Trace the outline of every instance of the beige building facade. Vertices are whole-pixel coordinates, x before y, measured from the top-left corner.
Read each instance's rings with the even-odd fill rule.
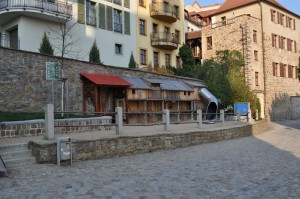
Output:
[[[136,32],[137,38],[136,47],[137,51],[136,53],[138,68],[155,67],[165,68],[169,66],[178,67],[180,64],[179,49],[184,42],[184,4],[183,0],[167,0],[163,1],[157,0],[139,0],[137,3]]]
[[[262,106],[262,117],[274,119],[274,108],[278,101],[282,101],[282,105],[280,108],[285,109],[285,103],[290,103],[282,99],[282,96],[295,96],[300,95],[300,83],[297,77],[297,69],[300,52],[300,16],[291,12],[274,0],[265,0],[260,3],[250,0],[247,4],[237,3],[233,0],[227,0],[214,14],[210,15],[212,23],[210,25],[202,27],[202,53],[203,59],[208,59],[214,57],[217,50],[239,50],[244,55],[245,63],[244,67],[246,82],[257,95]]]

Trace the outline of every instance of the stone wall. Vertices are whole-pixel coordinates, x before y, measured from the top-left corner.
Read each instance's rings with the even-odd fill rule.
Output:
[[[51,102],[51,81],[46,81],[45,74],[45,63],[50,61],[57,62],[61,62],[60,58],[56,57],[46,56],[36,53],[21,51],[10,49],[0,48],[0,101],[0,111],[29,111],[36,112],[43,111],[43,107],[47,104]],[[194,79],[172,76],[165,75],[134,69],[101,65],[97,65],[86,62],[69,59],[65,59],[63,70],[64,77],[67,78],[66,82],[65,91],[66,95],[64,100],[67,102],[65,105],[67,111],[83,111],[83,99],[82,82],[80,78],[80,72],[108,74],[152,78],[175,79],[184,79],[194,81],[198,81]],[[61,81],[57,81],[55,84],[55,111],[61,111]],[[124,63],[126,66],[128,63]]]
[[[103,130],[110,130],[111,127],[112,117],[108,116],[102,116],[104,117],[85,118],[63,119],[56,119],[54,123],[55,127],[55,134],[64,134],[76,132],[96,131]],[[27,137],[43,135],[45,134],[45,121],[41,119],[42,120],[17,121],[19,122],[4,122],[0,123],[0,129],[1,133],[0,138],[17,137]]]
[[[300,119],[300,96],[292,96],[290,100],[291,100],[292,110],[292,114],[291,119],[296,120],[296,119]]]
[[[187,133],[176,134],[172,133],[161,134],[157,134],[149,136],[122,136],[114,138],[105,138],[96,140],[82,141],[77,141],[73,142],[73,160],[92,160],[118,156],[122,156],[134,154],[151,152],[160,150],[177,148],[208,143],[254,135],[267,131],[269,127],[267,120],[262,120],[252,125],[248,125],[213,131],[198,131]],[[56,163],[56,142],[46,141],[37,141],[35,142],[30,142],[29,145],[38,163]]]

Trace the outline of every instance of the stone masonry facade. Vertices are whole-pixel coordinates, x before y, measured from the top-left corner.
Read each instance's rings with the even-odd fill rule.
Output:
[[[234,9],[214,16],[217,25],[213,24],[209,26],[203,27],[202,32],[203,55],[205,60],[215,56],[216,51],[223,50],[237,50],[243,53],[245,60],[245,64],[244,68],[245,74],[245,80],[250,87],[257,95],[262,106],[262,113],[265,117],[273,120],[292,119],[296,119],[294,115],[292,118],[291,110],[294,106],[291,102],[291,97],[296,96],[300,96],[300,82],[296,76],[296,69],[298,65],[298,60],[300,56],[299,50],[300,38],[300,27],[296,26],[296,29],[287,27],[272,21],[270,17],[270,10],[275,10],[296,20],[296,24],[300,24],[300,18],[265,3],[262,3],[262,18],[259,4],[254,4]],[[272,38],[273,34],[279,35],[285,38],[284,48],[273,47]],[[276,74],[274,74],[274,68],[273,63],[284,64],[284,77],[280,77],[280,69],[276,68]],[[287,50],[287,39],[290,39],[298,45],[292,47],[292,50]],[[212,36],[212,49],[207,49],[207,38]],[[292,73],[292,77],[289,77],[288,70],[289,65],[293,66]],[[228,20],[221,26],[222,18]]]

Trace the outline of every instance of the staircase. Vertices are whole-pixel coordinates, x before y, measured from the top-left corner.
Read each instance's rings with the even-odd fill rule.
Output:
[[[31,153],[31,149],[28,149],[28,145],[27,143],[23,143],[21,144],[16,144],[6,145],[0,146],[0,155],[3,160],[5,165],[8,170],[11,169],[21,167],[25,165],[35,164],[37,162],[36,161],[35,157],[32,157]],[[1,166],[0,169],[1,171]]]

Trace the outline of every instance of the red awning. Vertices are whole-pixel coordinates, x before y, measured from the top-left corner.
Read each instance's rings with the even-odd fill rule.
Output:
[[[93,74],[82,72],[79,74],[81,75],[92,82],[97,85],[109,86],[122,87],[128,87],[133,85],[131,84],[125,80],[117,76],[112,75],[98,74]]]

